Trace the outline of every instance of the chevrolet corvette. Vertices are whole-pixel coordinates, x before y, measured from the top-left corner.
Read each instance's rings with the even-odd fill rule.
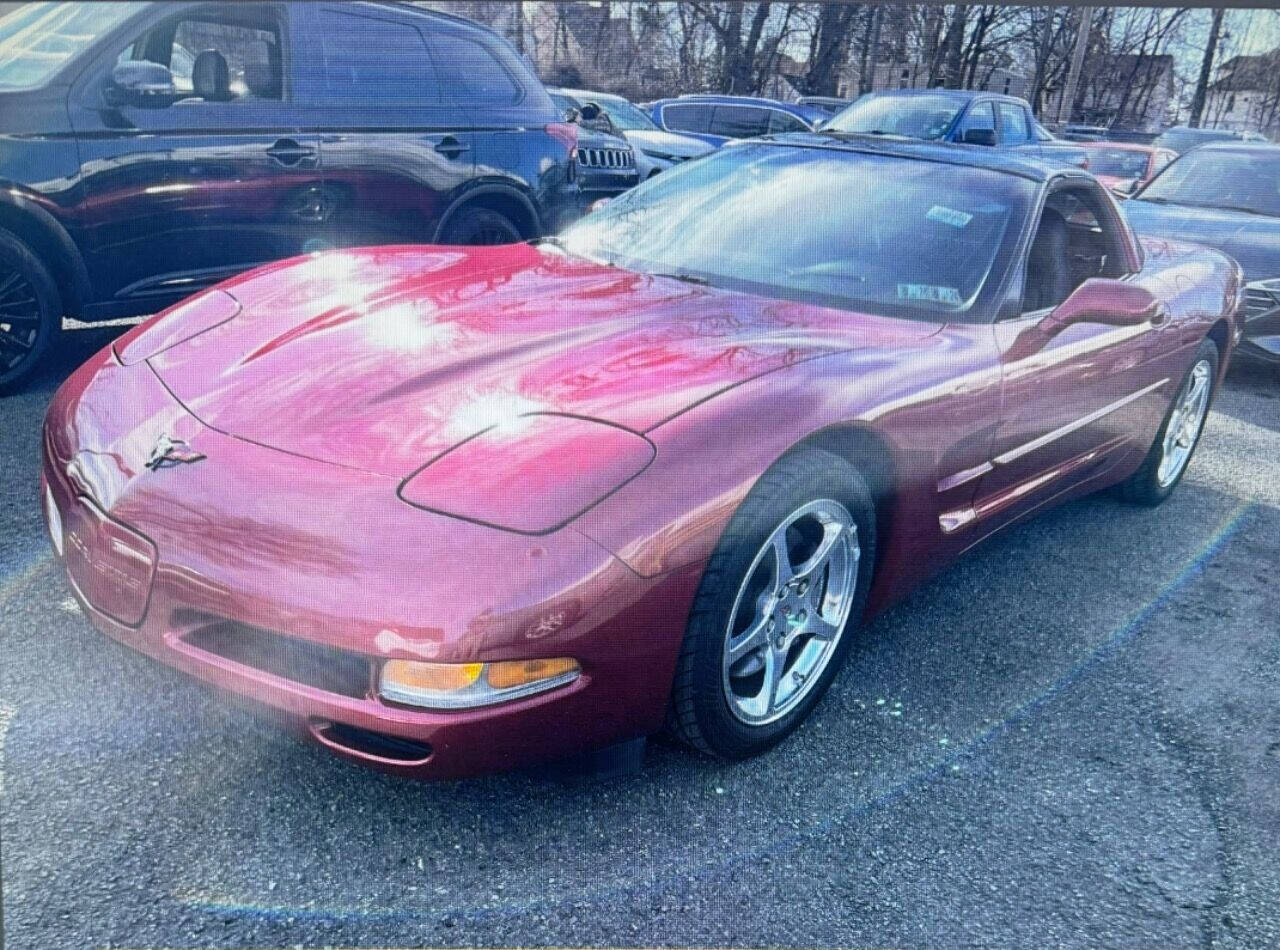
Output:
[[[324,252],[262,267],[188,299],[127,332],[77,370],[56,393],[45,422],[42,497],[52,545],[89,620],[105,634],[277,717],[338,756],[407,776],[445,778],[505,769],[632,741],[666,728],[695,749],[742,759],[778,743],[811,714],[874,613],[995,531],[1055,503],[1106,488],[1139,505],[1162,503],[1183,478],[1240,329],[1241,270],[1222,253],[1172,241],[1138,242],[1109,194],[1088,172],[982,149],[803,132],[735,146],[652,179],[550,239],[499,247],[394,246]]]

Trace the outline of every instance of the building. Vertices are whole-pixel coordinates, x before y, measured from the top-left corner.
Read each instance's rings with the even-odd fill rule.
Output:
[[[1263,54],[1234,56],[1223,63],[1207,92],[1202,121],[1204,127],[1260,132],[1273,139],[1280,135],[1280,47]]]

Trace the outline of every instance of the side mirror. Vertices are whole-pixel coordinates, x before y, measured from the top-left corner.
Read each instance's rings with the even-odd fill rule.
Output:
[[[163,65],[148,61],[129,61],[116,65],[103,89],[105,101],[112,106],[164,107],[170,105],[177,95],[171,70]]]
[[[1145,323],[1159,323],[1168,317],[1166,305],[1150,291],[1140,285],[1125,281],[1107,278],[1091,278],[1080,285],[1047,316],[1045,330],[1050,333],[1055,333],[1075,323],[1087,322],[1118,326],[1136,326]]]
[[[988,146],[996,146],[996,135],[993,129],[972,128],[966,130],[962,136],[962,142],[965,144]]]

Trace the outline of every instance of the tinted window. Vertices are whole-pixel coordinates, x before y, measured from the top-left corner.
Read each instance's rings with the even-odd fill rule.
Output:
[[[1162,201],[1194,207],[1215,207],[1280,217],[1280,148],[1272,154],[1253,154],[1238,152],[1190,151],[1168,166],[1165,171],[1140,193],[1140,199]]]
[[[1002,102],[997,105],[1001,124],[1000,141],[1005,144],[1017,145],[1030,141],[1030,132],[1025,111],[1021,106],[1015,104]]]
[[[666,128],[679,131],[702,132],[707,132],[710,124],[712,110],[710,106],[698,104],[672,104],[663,107],[661,114],[663,122]]]
[[[513,104],[520,98],[521,90],[491,48],[456,33],[433,31],[430,41],[439,71],[443,97],[450,100],[491,105]]]
[[[899,135],[919,139],[939,139],[949,130],[963,104],[963,100],[951,96],[931,94],[890,94],[864,97],[826,123],[823,129],[859,133]]]
[[[616,129],[623,130],[654,130],[656,126],[648,115],[628,101],[603,97],[591,99],[602,107],[609,116]]]
[[[768,133],[777,133],[809,131],[809,126],[801,119],[788,113],[777,110],[769,110]]]
[[[995,126],[995,115],[991,103],[980,103],[974,105],[966,112],[959,125],[955,137],[955,141],[964,141],[965,134],[971,130],[983,131],[989,133],[992,141],[994,141]]]
[[[438,97],[437,81],[422,34],[409,24],[324,10],[315,12],[317,30],[321,44],[323,79],[322,87],[326,95],[334,98],[370,100],[392,105],[401,105],[411,102],[435,101]]]
[[[972,309],[986,286],[995,286],[1004,273],[1037,186],[1029,181],[989,170],[887,156],[745,144],[672,169],[631,190],[563,233],[566,250],[641,271],[685,274],[717,285],[765,295],[903,315],[954,314]],[[777,221],[793,219],[797,208],[824,209],[822,214],[807,215],[804,227],[778,228]]]
[[[714,108],[709,133],[733,138],[745,138],[763,134],[768,130],[770,110],[762,108],[731,105],[721,105]]]

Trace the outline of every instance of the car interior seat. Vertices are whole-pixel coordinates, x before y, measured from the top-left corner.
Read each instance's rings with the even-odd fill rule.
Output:
[[[1023,310],[1027,312],[1055,307],[1069,295],[1074,286],[1071,268],[1069,225],[1062,213],[1050,207],[1045,207],[1028,258]]]
[[[204,101],[211,102],[226,102],[233,98],[230,88],[229,68],[225,56],[217,50],[209,49],[201,52],[194,59],[192,71],[192,82],[194,94]]]
[[[269,43],[263,43],[255,52],[259,58],[245,65],[244,80],[250,94],[255,98],[277,100],[282,96],[282,67],[279,46]]]

